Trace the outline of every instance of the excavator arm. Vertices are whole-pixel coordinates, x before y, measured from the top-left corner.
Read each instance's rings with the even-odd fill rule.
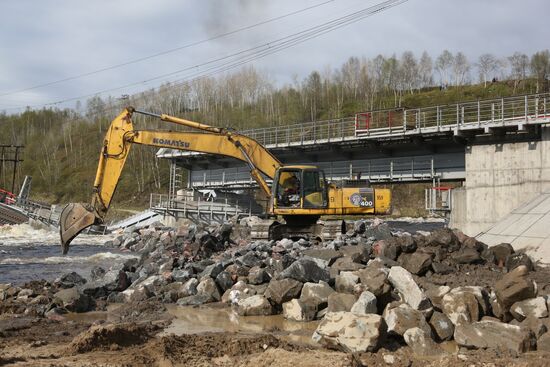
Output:
[[[60,215],[60,233],[63,255],[68,252],[70,242],[83,230],[95,224],[103,223],[118,183],[132,144],[137,144],[181,150],[222,155],[232,157],[246,162],[249,166],[252,177],[257,181],[261,189],[270,197],[271,191],[262,174],[272,179],[281,163],[268,151],[260,144],[253,139],[228,130],[166,115],[158,115],[133,109],[129,107],[113,120],[105,136],[99,159],[98,167],[94,184],[92,200],[90,204],[71,203],[66,206]],[[134,130],[131,117],[133,113],[140,113],[159,118],[165,121],[182,125],[202,131],[196,132],[185,132]]]

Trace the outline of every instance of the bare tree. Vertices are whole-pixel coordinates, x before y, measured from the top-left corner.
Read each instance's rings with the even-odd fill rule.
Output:
[[[420,86],[421,88],[431,86],[433,83],[433,64],[432,59],[426,51],[424,51],[421,57],[418,67],[418,73]]]
[[[486,87],[488,79],[490,79],[491,75],[494,75],[495,71],[498,70],[499,65],[499,61],[496,57],[489,53],[485,53],[479,57],[477,65],[479,73],[480,82],[484,82],[484,87]]]
[[[403,85],[403,89],[407,88],[411,94],[416,87],[417,89],[418,83],[418,65],[416,59],[414,55],[411,51],[405,51],[402,55],[400,63],[400,73]]]
[[[468,81],[469,72],[470,70],[470,66],[469,62],[466,57],[462,52],[458,52],[454,57],[453,63],[452,67],[456,86],[460,86],[464,84],[464,83]]]
[[[440,80],[442,84],[447,85],[449,82],[449,78],[450,70],[453,65],[454,61],[454,56],[448,50],[444,50],[440,56],[436,59],[435,66],[436,69],[440,75]]]

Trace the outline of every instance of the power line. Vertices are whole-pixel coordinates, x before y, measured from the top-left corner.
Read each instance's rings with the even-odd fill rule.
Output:
[[[169,86],[172,88],[236,68],[245,64],[304,42],[343,27],[401,4],[409,0],[388,0],[377,4],[346,15],[307,29],[258,46],[243,50],[199,64],[191,66],[144,80],[117,87],[106,89],[92,93],[48,103],[35,105],[30,107],[51,106],[82,99],[135,86],[144,84],[181,73],[187,71],[210,65],[207,69],[193,73],[182,79],[175,80],[176,84]],[[221,61],[225,61],[218,65],[215,64]],[[27,107],[25,106],[16,108],[19,109]]]
[[[28,87],[10,92],[0,93],[0,97],[16,94],[53,85],[93,75],[123,67],[141,62],[169,54],[222,38],[244,31],[280,20],[285,18],[311,10],[335,1],[336,0],[330,0],[304,8],[285,14],[256,23],[243,27],[221,34],[208,38],[193,42],[177,47],[139,58],[121,63],[102,68],[96,70],[75,75],[49,82]]]

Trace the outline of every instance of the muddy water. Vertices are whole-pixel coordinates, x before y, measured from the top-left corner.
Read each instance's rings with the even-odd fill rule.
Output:
[[[285,320],[282,315],[262,316],[239,316],[228,307],[213,307],[209,306],[199,307],[171,305],[167,305],[168,312],[175,317],[170,326],[165,329],[163,335],[172,334],[180,335],[187,334],[196,334],[208,332],[228,332],[251,333],[270,333],[292,342],[311,345],[315,345],[310,338],[318,325],[319,321],[305,322],[298,322]]]

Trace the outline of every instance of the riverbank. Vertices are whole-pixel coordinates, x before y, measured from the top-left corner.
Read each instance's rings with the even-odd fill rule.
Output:
[[[94,266],[86,277],[70,271],[53,281],[38,281],[0,286],[0,365],[87,366],[157,365],[252,366],[352,366],[373,365],[420,366],[491,365],[544,366],[550,350],[548,296],[550,292],[550,270],[504,244],[491,248],[459,232],[443,228],[408,232],[378,220],[357,222],[349,232],[333,241],[323,243],[313,240],[249,241],[250,218],[241,222],[217,226],[183,225],[176,229],[154,224],[147,228],[129,230],[107,242],[105,248],[138,255],[107,267]]]

